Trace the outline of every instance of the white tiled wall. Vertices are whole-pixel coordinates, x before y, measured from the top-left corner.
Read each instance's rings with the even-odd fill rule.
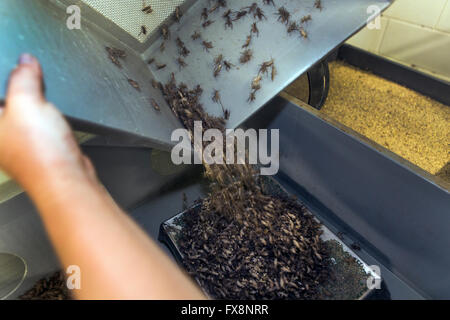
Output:
[[[372,30],[365,28],[347,41],[350,44],[406,65],[450,82],[450,0],[396,0],[389,9],[384,12],[381,19],[381,28]]]

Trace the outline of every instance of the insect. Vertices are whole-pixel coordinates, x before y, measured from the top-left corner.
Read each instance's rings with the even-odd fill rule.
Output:
[[[227,71],[229,71],[233,66],[233,64],[232,64],[226,60],[223,61],[223,62]]]
[[[154,109],[158,111],[160,111],[160,108],[156,101],[153,99],[151,99],[151,103]]]
[[[267,18],[264,13],[262,9],[258,7],[256,10],[256,12],[254,14],[254,18],[258,18],[259,20],[266,19],[267,21]]]
[[[214,71],[214,77],[217,77],[220,73],[222,69],[222,64],[219,64],[215,66]]]
[[[305,23],[311,20],[312,20],[312,19],[311,15],[307,15],[303,17],[302,16],[301,23],[301,24]]]
[[[149,14],[153,12],[153,10],[151,6],[149,4],[148,6],[144,6],[144,9],[143,7],[142,12],[146,13],[144,14]]]
[[[178,5],[178,7],[176,7],[175,12],[175,18],[176,22],[180,22],[182,15],[181,9]]]
[[[296,22],[291,22],[287,30],[288,33],[290,34],[295,31],[299,30],[299,27]]]
[[[355,242],[351,244],[351,248],[354,250],[358,250],[357,251],[361,250],[361,249],[360,245],[356,242]]]
[[[203,28],[205,28],[209,26],[214,23],[214,21],[208,20],[206,21],[202,24]]]
[[[212,101],[221,105],[223,113],[225,114],[225,109],[221,101],[220,92],[218,90],[214,90],[212,98]]]
[[[218,0],[216,4],[211,8],[209,12],[211,13],[218,9],[220,7],[226,7],[226,1],[224,0]]]
[[[262,74],[260,73],[264,74],[267,74],[269,68],[274,66],[274,61],[272,58],[271,60],[264,62],[260,65],[259,73]]]
[[[248,37],[247,35],[246,42],[245,41],[244,45],[242,45],[242,48],[246,48],[250,45],[252,38],[251,33]]]
[[[275,6],[275,4],[273,0],[263,0],[264,4],[268,5],[273,4],[271,5]]]
[[[166,66],[166,64],[156,64],[157,70],[160,70],[165,68]]]
[[[128,83],[135,89],[138,91],[141,91],[140,86],[141,85],[137,84],[139,83],[131,79],[128,79]]]
[[[183,192],[182,197],[182,206],[183,210],[186,210],[188,208],[187,197],[186,193]]]
[[[201,16],[202,19],[207,20],[208,20],[208,10],[207,8],[203,8]]]
[[[261,89],[261,84],[260,84],[262,77],[260,74],[259,75],[254,78],[253,78],[251,86],[254,91],[255,92]]]
[[[286,24],[286,26],[289,22],[290,18],[290,14],[286,9],[285,7],[281,7],[278,9],[278,13],[276,13],[278,16],[278,21],[279,21]]]
[[[275,65],[272,66],[271,75],[271,79],[273,82],[277,74],[277,70],[275,66]]]
[[[214,48],[212,42],[202,41],[202,44],[205,50],[209,52],[209,48],[210,49]]]
[[[248,49],[241,53],[240,62],[243,64],[247,63],[252,59],[253,55],[253,54],[252,50]]]
[[[148,60],[148,64],[152,64],[155,60],[154,58],[151,58]]]
[[[256,96],[255,92],[252,91],[250,94],[250,95],[247,101],[249,102],[253,102],[256,98]]]
[[[233,21],[236,21],[247,15],[249,13],[245,10],[241,10],[241,11],[236,12],[235,19],[234,17]]]
[[[162,42],[161,43],[159,48],[161,53],[162,52],[165,50],[165,42],[164,41]]]
[[[225,29],[229,27],[232,28],[233,28],[233,23],[231,18],[231,14],[232,12],[230,8],[229,10],[228,10],[223,14],[223,18],[226,20],[225,25]]]
[[[258,7],[258,4],[256,2],[252,3],[250,6],[240,9],[243,10],[248,9],[248,13],[252,13],[256,11]]]
[[[170,32],[167,26],[168,25],[163,25],[161,28],[161,33],[164,40],[169,40],[170,38]]]
[[[200,38],[201,38],[201,34],[199,32],[195,31],[191,36],[192,40],[196,40]]]
[[[112,62],[112,63],[116,65],[117,67],[122,68],[122,65],[120,61],[119,62],[119,58],[123,58],[122,59],[126,57],[126,54],[124,50],[122,50],[115,48],[105,47],[106,51],[108,52],[109,58]]]
[[[187,64],[180,56],[178,59],[177,57],[177,62],[180,68],[180,69],[186,67],[187,65]]]
[[[146,26],[141,26],[141,30],[139,34],[139,37],[141,34],[146,35],[147,34],[147,30]]]
[[[161,83],[157,81],[154,79],[152,79],[152,87],[156,89],[157,89],[161,87]]]
[[[323,9],[322,5],[321,0],[315,0],[314,6],[318,9],[321,10]]]
[[[306,31],[303,27],[300,27],[299,30],[301,36],[306,39],[307,37],[308,39],[308,35]]]
[[[259,30],[257,26],[257,23],[256,22],[252,24],[251,29],[251,33],[253,33],[257,34],[258,38],[259,36]]]

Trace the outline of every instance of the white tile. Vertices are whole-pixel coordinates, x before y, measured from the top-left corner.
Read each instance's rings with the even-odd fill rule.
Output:
[[[450,77],[450,34],[445,33],[403,22],[395,20],[390,20],[380,47],[380,54],[403,62],[407,64],[414,65],[445,77]]]
[[[384,13],[385,16],[395,18],[404,21],[433,28],[437,23],[447,0],[396,0]]]
[[[383,34],[385,30],[388,23],[388,19],[382,16],[381,20],[381,29],[370,29],[367,27],[364,28],[348,40],[347,43],[357,47],[374,53],[378,53],[379,46],[381,42]]]
[[[448,0],[446,5],[442,13],[438,23],[436,27],[439,30],[450,33],[450,0]]]

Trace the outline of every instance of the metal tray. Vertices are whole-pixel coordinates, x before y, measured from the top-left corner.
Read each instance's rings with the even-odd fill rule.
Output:
[[[192,214],[192,209],[196,210],[201,206],[197,204],[191,208],[178,214],[160,225],[159,240],[166,245],[179,265],[183,267],[183,255],[180,250],[178,245],[178,241],[180,234],[183,229],[183,216],[187,214]],[[336,241],[343,251],[356,259],[355,264],[358,264],[366,274],[367,278],[371,277],[380,281],[381,284],[381,279],[365,262],[361,260],[355,252],[341,241],[338,236],[331,232],[326,226],[322,225],[323,233],[321,237],[326,243],[329,241]],[[344,293],[337,288],[333,286],[331,292],[339,291],[339,297],[330,296],[329,299],[356,299],[358,300],[365,299],[371,296],[375,289],[368,289],[362,293],[363,294],[348,291]],[[275,195],[288,194],[286,190],[277,182],[272,178],[263,177],[263,184],[265,193]],[[330,257],[337,263],[332,268],[338,269],[337,261],[339,261],[335,255]],[[207,296],[208,293],[204,291]]]

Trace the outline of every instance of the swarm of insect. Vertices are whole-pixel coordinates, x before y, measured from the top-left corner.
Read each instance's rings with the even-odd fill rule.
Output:
[[[215,21],[208,20],[206,21],[202,24],[203,29],[204,28],[206,28],[215,22]]]
[[[112,63],[116,65],[117,67],[122,68],[122,65],[119,59],[124,59],[126,56],[126,54],[124,50],[119,49],[115,48],[105,47],[106,50],[108,54],[109,58],[112,62]]]
[[[161,28],[161,34],[164,40],[169,40],[170,38],[170,32],[167,26],[168,25],[163,25]]]
[[[312,20],[312,19],[311,15],[307,15],[301,18],[301,24],[303,24],[307,22]]]
[[[248,48],[252,40],[252,35],[251,34],[248,36],[247,37],[245,42],[242,46],[242,48]]]
[[[285,7],[281,7],[277,10],[279,11],[276,13],[278,16],[278,21],[287,25],[289,24],[290,18],[290,13]]]
[[[257,36],[258,38],[259,36],[259,30],[257,26],[257,24],[258,23],[254,22],[251,27],[251,33],[255,33]]]
[[[202,41],[203,48],[207,51],[209,52],[209,48],[210,49],[214,48],[212,42],[210,42],[203,40],[205,41]]]
[[[153,99],[151,99],[151,103],[153,107],[156,111],[160,111],[161,110],[159,106],[155,100]]]
[[[187,63],[180,57],[178,57],[176,61],[178,64],[180,69],[183,68],[187,66]]]
[[[320,10],[324,9],[323,8],[321,1],[322,0],[315,0],[314,6],[316,6],[314,7]]]
[[[174,15],[175,21],[179,23],[181,19],[183,14],[182,15],[181,8],[179,7],[180,6],[176,7]]]
[[[240,62],[240,63],[244,64],[249,62],[252,58],[253,57],[253,53],[251,49],[247,49],[241,53]]]
[[[128,79],[128,82],[132,87],[138,91],[141,91],[139,83],[134,80],[130,79]]]
[[[200,33],[197,31],[196,31],[191,35],[191,39],[194,40],[196,40],[201,38],[201,33]]]

